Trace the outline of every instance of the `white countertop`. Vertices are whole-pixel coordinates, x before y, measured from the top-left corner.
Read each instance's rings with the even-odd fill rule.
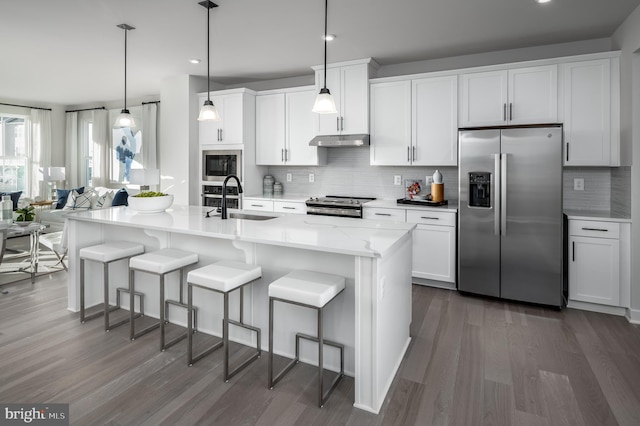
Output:
[[[423,210],[442,211],[447,212],[456,213],[458,209],[458,205],[457,200],[449,201],[449,205],[439,206],[425,206],[410,204],[397,204],[397,199],[376,199],[368,202],[363,205],[364,208],[393,208],[397,209],[420,210],[425,211]]]
[[[305,202],[309,198],[308,194],[307,196],[291,194],[272,195],[258,194],[256,195],[245,195],[244,198],[247,198],[259,200],[281,201],[290,202]]]
[[[164,231],[210,237],[289,247],[365,257],[382,257],[390,253],[410,236],[415,224],[336,217],[308,215],[291,215],[261,214],[278,217],[268,220],[251,220],[233,219],[221,220],[219,216],[215,217],[205,218],[205,214],[210,208],[195,206],[173,206],[164,213],[150,214],[136,213],[128,207],[119,207],[81,212],[69,216],[69,220],[74,220]],[[255,212],[243,212],[252,215],[261,215]]]
[[[611,222],[627,223],[631,223],[631,219],[628,217],[624,217],[613,213],[609,211],[597,210],[589,210],[569,209],[565,209],[564,212],[570,220],[595,220]]]

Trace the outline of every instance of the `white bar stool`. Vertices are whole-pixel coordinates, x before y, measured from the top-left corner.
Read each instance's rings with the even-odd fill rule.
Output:
[[[165,345],[165,328],[168,304],[173,304],[180,307],[189,308],[183,301],[183,269],[198,262],[198,255],[194,253],[172,248],[165,248],[156,251],[133,257],[129,260],[129,274],[130,288],[135,291],[135,271],[143,272],[159,276],[159,288],[160,300],[159,307],[160,317],[159,322],[155,323],[136,333],[135,328],[135,322],[132,313],[130,327],[130,339],[134,340],[160,326],[160,349],[163,351],[173,345],[185,338],[187,334],[179,336]],[[180,278],[180,301],[169,300],[165,301],[165,275],[178,270]],[[131,298],[133,302],[133,296]]]
[[[223,340],[215,344],[194,357],[193,352],[193,337],[190,328],[188,334],[188,365],[190,366],[197,361],[222,346],[225,348],[224,357],[224,378],[226,382],[251,362],[261,356],[261,329],[243,323],[243,316],[244,287],[254,281],[260,278],[262,273],[261,267],[240,262],[224,260],[189,272],[187,278],[188,290],[189,324],[191,328],[191,314],[193,306],[193,286],[223,294],[224,301],[223,326]],[[229,367],[229,323],[257,333],[257,352],[230,372]],[[239,288],[240,290],[240,304],[239,321],[229,319],[229,294]]]
[[[117,241],[82,248],[79,252],[80,264],[80,317],[81,323],[104,314],[105,328],[105,332],[129,321],[129,317],[115,324],[110,324],[109,317],[109,313],[120,308],[120,292],[131,292],[131,304],[130,306],[131,316],[135,315],[134,295],[140,297],[140,313],[136,316],[140,316],[144,314],[144,307],[143,294],[132,292],[131,287],[127,284],[127,288],[119,287],[116,290],[117,297],[115,306],[109,306],[109,265],[120,260],[128,259],[139,254],[144,253],[144,245],[131,242]],[[101,263],[103,268],[104,306],[103,311],[94,313],[90,315],[85,315],[85,261],[88,260]]]
[[[323,308],[345,289],[345,277],[304,270],[295,270],[273,282],[269,286],[269,347],[268,384],[270,390],[299,361],[299,339],[311,340],[318,343],[318,374],[319,390],[318,397],[319,405],[321,409],[331,393],[344,376],[344,345],[324,339],[323,332]],[[275,301],[311,308],[317,310],[317,337],[315,337],[300,333],[296,333],[296,345],[295,358],[286,365],[280,373],[274,378],[273,371],[273,327],[274,305]],[[323,377],[323,348],[325,344],[340,349],[340,372],[333,381],[328,391],[324,394]]]

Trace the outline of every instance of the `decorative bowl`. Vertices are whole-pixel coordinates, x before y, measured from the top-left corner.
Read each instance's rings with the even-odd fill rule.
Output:
[[[167,194],[169,195],[150,197],[138,197],[132,196],[128,197],[128,202],[129,208],[138,213],[158,213],[163,212],[172,205],[174,198],[173,194]]]
[[[24,227],[28,226],[34,222],[35,221],[15,221],[14,223],[20,226]]]

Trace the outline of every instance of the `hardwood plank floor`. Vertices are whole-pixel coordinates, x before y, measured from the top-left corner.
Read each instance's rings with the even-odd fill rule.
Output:
[[[301,363],[273,390],[266,389],[267,359],[265,355],[227,383],[222,380],[222,352],[218,350],[191,367],[187,367],[185,342],[160,353],[156,331],[130,343],[126,326],[104,333],[101,318],[80,325],[78,315],[66,311],[66,272],[39,277],[33,286],[27,281],[2,286],[9,292],[0,296],[0,403],[69,403],[71,424],[94,425],[347,425],[640,425],[640,329],[620,317],[568,309],[557,311],[539,307],[460,295],[456,292],[419,286],[413,288],[412,342],[379,416],[353,408],[354,380],[348,377],[341,383],[322,410],[316,406],[315,368]],[[244,357],[250,350],[234,343],[230,351]],[[171,326],[173,334],[182,330]]]

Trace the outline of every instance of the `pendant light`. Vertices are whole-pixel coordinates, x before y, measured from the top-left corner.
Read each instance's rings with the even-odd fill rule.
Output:
[[[126,24],[121,24],[116,26],[123,29],[125,33],[124,65],[124,107],[121,112],[116,119],[114,126],[114,128],[123,128],[127,127],[132,128],[136,126],[135,121],[133,117],[130,113],[126,106],[127,94],[127,34],[129,30],[132,30],[136,28]]]
[[[210,29],[210,9],[219,6],[211,1],[206,0],[198,3],[202,6],[207,8],[207,99],[201,108],[198,119],[200,121],[220,121],[220,117],[218,112],[210,97],[210,49],[209,45],[210,41],[210,37],[209,33]]]
[[[327,20],[328,0],[325,0],[325,19],[324,42],[324,85],[316,98],[312,111],[318,113],[324,114],[337,113],[337,112],[334,100],[329,90],[326,86],[327,62]]]

